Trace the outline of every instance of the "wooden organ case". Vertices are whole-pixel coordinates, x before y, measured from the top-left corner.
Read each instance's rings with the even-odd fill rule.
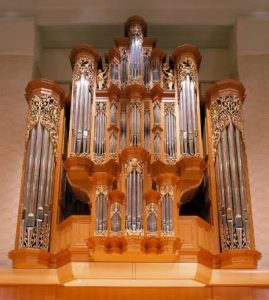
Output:
[[[104,268],[109,268],[115,263],[120,263],[123,269],[127,263],[145,263],[156,268],[156,263],[201,265],[209,269],[238,268],[255,268],[261,254],[255,250],[242,116],[242,107],[245,97],[244,87],[239,81],[226,80],[215,83],[209,90],[202,102],[199,93],[199,70],[201,55],[196,47],[188,44],[177,47],[169,58],[156,44],[155,38],[147,36],[147,25],[141,17],[134,16],[128,19],[125,25],[125,36],[116,38],[115,46],[107,52],[104,63],[96,50],[89,45],[81,44],[72,49],[70,57],[73,72],[70,102],[61,87],[52,81],[42,79],[31,81],[26,88],[26,97],[29,105],[28,122],[16,245],[9,255],[15,268],[61,268],[72,263],[103,264],[109,262]],[[76,279],[74,274],[62,282]]]

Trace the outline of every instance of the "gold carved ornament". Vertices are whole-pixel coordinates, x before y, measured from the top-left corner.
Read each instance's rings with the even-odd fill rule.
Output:
[[[188,74],[194,82],[196,87],[197,87],[198,79],[198,71],[197,66],[193,58],[191,57],[186,57],[178,61],[177,65],[178,77],[178,85],[180,89],[181,87],[181,82],[185,79]]]
[[[161,185],[160,187],[160,191],[161,197],[163,197],[167,194],[169,194],[172,198],[174,194],[173,187],[172,185]]]
[[[45,93],[41,93],[40,95],[36,95],[32,96],[29,104],[28,121],[28,126],[26,136],[26,140],[27,142],[31,131],[39,121],[43,127],[48,130],[50,136],[50,140],[52,144],[55,158],[57,157],[58,134],[61,109],[60,105],[58,100],[54,99],[52,96]]]
[[[107,185],[98,185],[96,188],[95,195],[96,193],[96,197],[97,196],[101,194],[104,194],[102,195],[107,196],[108,194],[109,189]]]
[[[144,173],[143,172],[143,162],[139,160],[136,158],[132,158],[132,159],[126,162],[125,167],[125,171],[127,174],[127,175],[133,171],[135,171],[139,173],[140,174]]]
[[[82,57],[78,58],[75,64],[73,71],[73,78],[75,81],[79,80],[82,74],[84,74],[85,78],[89,81],[89,86],[92,90],[93,87],[95,74],[95,64],[94,60],[87,57]]]
[[[222,131],[232,122],[239,130],[242,134],[243,139],[244,141],[244,133],[242,117],[242,103],[238,96],[231,95],[227,95],[225,96],[219,97],[211,102],[210,108],[211,120],[212,137],[213,149],[213,159],[215,160],[217,148],[220,140]]]

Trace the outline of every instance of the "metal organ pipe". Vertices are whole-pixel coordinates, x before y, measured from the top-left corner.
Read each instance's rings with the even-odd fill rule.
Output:
[[[179,103],[180,111],[180,116],[181,148],[182,154],[186,154],[193,155],[198,153],[198,140],[197,117],[197,103],[196,98],[195,85],[193,80],[190,75],[187,74],[185,78],[181,83],[181,91],[179,97],[180,105]]]
[[[132,170],[128,175],[126,181],[127,196],[126,219],[126,228],[128,233],[129,231],[129,234],[140,234],[140,233],[143,228],[142,205],[142,199],[143,187],[141,174],[135,170]]]
[[[74,133],[73,152],[77,154],[88,153],[88,146],[90,137],[89,135],[90,129],[90,125],[91,105],[91,93],[89,90],[89,81],[86,79],[84,74],[81,74],[80,78],[74,83],[75,87],[74,97],[73,102],[74,100],[74,114],[73,112],[74,119],[73,124],[74,122]]]
[[[162,211],[162,233],[164,236],[168,235],[172,235],[173,229],[173,214],[172,201],[173,201],[172,197],[169,193],[165,193],[167,194],[162,195],[161,199]]]

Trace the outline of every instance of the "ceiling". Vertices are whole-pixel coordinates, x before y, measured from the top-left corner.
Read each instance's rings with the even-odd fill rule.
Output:
[[[47,49],[64,49],[71,48],[78,43],[88,43],[99,49],[110,48],[113,44],[113,37],[123,35],[123,24],[129,16],[140,15],[147,21],[149,35],[158,37],[158,45],[165,49],[172,49],[183,43],[191,43],[196,45],[200,48],[227,48],[229,44],[233,27],[236,23],[237,18],[241,16],[269,16],[269,0],[165,0],[132,0],[110,0],[26,0],[0,0],[0,17],[8,18],[27,17],[33,17],[39,29],[42,46]]]

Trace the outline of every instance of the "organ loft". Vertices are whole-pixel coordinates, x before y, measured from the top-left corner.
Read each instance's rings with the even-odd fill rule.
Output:
[[[63,269],[65,265],[75,269],[77,263],[87,266],[102,264],[113,274],[118,272],[113,263],[120,263],[122,270],[130,263],[136,264],[145,263],[145,278],[150,279],[147,269],[154,265],[158,269],[158,263],[181,266],[204,267],[208,270],[215,269],[251,269],[256,267],[261,254],[255,249],[243,124],[242,109],[245,98],[245,89],[241,82],[234,80],[225,80],[217,82],[208,89],[205,96],[201,97],[199,89],[199,70],[201,55],[195,46],[188,44],[178,46],[169,56],[156,45],[156,39],[147,35],[147,23],[140,17],[135,16],[128,19],[124,26],[125,36],[115,38],[115,45],[102,57],[91,45],[81,44],[74,47],[70,55],[72,70],[72,86],[71,95],[67,96],[63,88],[56,83],[46,79],[33,80],[26,86],[26,97],[29,107],[17,232],[16,246],[9,254],[14,268]],[[81,277],[66,268],[68,275],[62,277],[62,283],[72,282]],[[206,279],[191,278],[195,281],[207,284]]]

